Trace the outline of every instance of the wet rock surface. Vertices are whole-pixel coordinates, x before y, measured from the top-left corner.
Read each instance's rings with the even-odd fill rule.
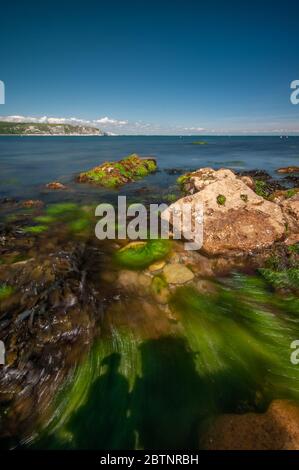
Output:
[[[287,167],[283,167],[276,170],[279,173],[288,173],[286,174],[295,173],[299,173],[299,167],[297,166],[291,166]]]
[[[55,181],[53,182],[51,182],[46,185],[47,190],[48,189],[55,190],[63,190],[68,189],[66,188],[68,187],[63,184],[59,182]]]
[[[81,183],[91,183],[110,188],[118,187],[130,182],[140,179],[157,170],[156,160],[152,157],[146,158],[140,158],[137,154],[133,154],[117,162],[106,162],[101,165],[81,174],[77,177],[77,181]]]
[[[166,280],[169,284],[184,284],[187,282],[191,281],[194,277],[194,275],[191,270],[184,265],[182,264],[177,263],[173,263],[168,265],[164,267],[163,272],[164,276]]]

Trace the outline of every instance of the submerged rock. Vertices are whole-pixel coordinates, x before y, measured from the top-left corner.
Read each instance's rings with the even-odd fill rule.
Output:
[[[22,207],[27,208],[38,208],[43,207],[44,203],[40,200],[26,200],[21,203]]]
[[[167,304],[170,294],[170,292],[167,286],[167,283],[163,277],[159,276],[155,276],[152,281],[151,287],[154,295],[155,300],[160,304]]]
[[[194,278],[194,275],[192,271],[184,265],[182,264],[177,263],[173,263],[165,266],[163,270],[163,273],[167,283],[172,284],[184,284],[190,281]]]
[[[261,414],[253,413],[249,413],[241,415],[236,415],[230,414],[219,416],[211,426],[202,440],[201,445],[204,449],[213,450],[299,450],[299,409],[298,405],[286,400],[274,400],[270,405],[266,413]]]
[[[217,292],[217,288],[216,284],[208,280],[204,279],[199,279],[196,284],[196,289],[202,294],[213,294]]]
[[[6,365],[0,368],[0,435],[12,438],[30,435],[34,426],[39,423],[42,408],[45,417],[49,410],[53,397],[76,362],[89,347],[89,342],[95,333],[94,316],[96,302],[92,288],[85,282],[84,272],[81,268],[84,256],[85,243],[68,240],[56,240],[52,235],[50,247],[46,238],[40,240],[17,233],[6,235],[0,254],[7,254],[17,245],[27,258],[22,261],[0,264],[0,334],[6,350]],[[4,409],[5,414],[1,416]]]
[[[150,268],[148,268],[150,272],[155,272],[160,270],[164,268],[165,264],[165,261],[163,260],[155,262],[148,267]]]
[[[68,189],[66,188],[68,187],[63,184],[59,182],[53,181],[55,182],[51,182],[46,185],[47,190],[48,189],[55,190],[63,190]]]
[[[299,187],[299,174],[289,174],[283,178],[283,181],[286,181],[289,187],[290,184],[293,187]]]
[[[99,166],[95,167],[88,171],[80,174],[77,179],[78,182],[85,183],[92,183],[109,188],[113,188],[121,186],[127,183],[132,182],[144,177],[157,170],[157,166],[155,158],[140,158],[137,154],[133,154],[117,162],[106,162]]]
[[[279,173],[288,173],[286,174],[293,173],[299,173],[299,167],[297,166],[290,166],[286,167],[283,167],[276,170]]]
[[[137,290],[140,289],[144,288],[145,289],[149,287],[151,283],[151,277],[143,273],[141,273],[134,271],[127,270],[123,270],[119,272],[118,281],[119,286],[125,289],[133,289],[136,293],[137,295]],[[142,296],[143,292],[141,289],[141,294]]]
[[[204,168],[189,174],[184,183],[184,187],[190,194],[177,201],[161,214],[163,218],[173,223],[173,215],[175,211],[182,212],[185,203],[190,203],[193,208],[193,221],[198,215],[196,205],[202,205],[204,218],[203,227],[203,251],[211,255],[217,255],[231,253],[245,253],[266,248],[284,237],[286,232],[284,215],[282,209],[279,205],[269,201],[258,195],[251,189],[252,181],[245,182],[242,178],[235,175],[231,170],[223,169],[216,171],[210,168]]]

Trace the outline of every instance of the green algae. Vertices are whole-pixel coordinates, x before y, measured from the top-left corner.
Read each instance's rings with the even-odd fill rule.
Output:
[[[195,141],[191,143],[194,145],[207,145],[207,142],[205,141]]]
[[[225,205],[226,199],[226,197],[224,195],[220,194],[219,194],[216,199],[219,206],[220,205]]]
[[[152,281],[151,286],[152,289],[155,294],[160,294],[164,288],[166,288],[168,285],[166,281],[161,275],[158,275],[154,277]]]
[[[179,196],[175,194],[168,194],[163,197],[165,201],[172,203],[178,200]]]
[[[87,234],[91,229],[93,222],[95,222],[93,218],[94,210],[93,208],[87,208],[71,202],[63,202],[49,205],[42,214],[32,218],[32,221],[37,225],[27,226],[22,229],[24,233],[33,234],[37,235],[47,231],[49,229],[57,227],[64,228],[73,234]]]
[[[239,277],[236,281],[234,289],[221,288],[217,295],[207,296],[199,294],[195,289],[184,287],[177,289],[171,300],[172,309],[180,313],[180,319],[191,347],[197,355],[197,369],[199,374],[210,382],[211,393],[217,389],[217,377],[222,378],[221,393],[223,402],[230,411],[257,409],[262,408],[273,398],[278,397],[299,399],[299,374],[290,363],[290,344],[299,334],[298,324],[294,324],[292,315],[298,305],[292,310],[291,304],[294,299],[285,302],[281,299],[273,299],[273,294],[268,293],[262,281],[253,279],[250,286],[245,278]],[[272,312],[273,308],[284,313],[284,317],[279,317]]]
[[[236,275],[220,284],[216,293],[205,297],[192,287],[181,287],[176,289],[171,298],[170,307],[179,322],[179,327],[170,334],[162,331],[152,337],[143,333],[142,326],[118,326],[110,320],[108,329],[106,322],[100,339],[96,341],[84,360],[78,365],[57,397],[53,406],[53,417],[40,432],[33,447],[53,449],[125,449],[198,448],[198,430],[204,431],[206,422],[220,413],[241,413],[249,411],[265,411],[271,399],[284,398],[299,400],[299,370],[290,363],[290,344],[299,335],[298,314],[298,299],[293,297],[281,298],[269,291],[265,282],[261,277]],[[163,278],[156,276],[157,287],[163,286]]]
[[[61,203],[53,204],[47,207],[46,211],[48,215],[53,216],[61,216],[68,213],[73,213],[73,212],[78,210],[78,205],[74,203],[69,203],[65,202],[67,203]]]
[[[40,224],[41,225],[30,226],[23,228],[23,232],[25,233],[34,234],[40,234],[47,231],[49,226]]]
[[[1,284],[0,287],[0,301],[4,300],[11,296],[14,292],[15,291],[14,287],[11,286],[6,284]]]
[[[77,220],[75,220],[69,224],[69,226],[72,232],[79,233],[84,232],[89,230],[90,226],[90,220],[89,220],[86,218],[81,218]]]
[[[267,189],[267,185],[264,181],[260,180],[255,180],[255,186],[254,190],[256,193],[258,195],[266,199],[269,197],[269,193]]]
[[[169,336],[145,340],[123,328],[118,330],[112,329],[110,338],[105,338],[96,342],[88,356],[76,369],[73,377],[57,398],[54,408],[56,412],[52,420],[40,433],[34,447],[52,449],[104,449],[193,448],[197,446],[198,433],[194,431],[205,400],[201,400],[205,392],[194,367],[193,356],[184,338],[177,338]]]
[[[182,187],[188,180],[190,176],[188,174],[184,174],[184,175],[179,176],[176,181],[178,185]]]
[[[136,154],[132,154],[116,162],[106,162],[101,165],[79,175],[78,180],[80,182],[88,182],[97,184],[110,189],[116,188],[124,184],[143,178],[156,170],[157,168],[156,162],[152,159],[142,159]]]
[[[288,291],[299,292],[299,262],[298,255],[299,251],[298,249],[299,243],[285,248],[283,251],[276,251],[266,260],[265,267],[258,269],[260,274],[269,285],[276,290],[284,290]]]
[[[297,243],[288,247],[288,251],[291,253],[299,254],[299,243]]]
[[[284,289],[299,290],[299,268],[293,268],[285,269],[280,271],[276,271],[272,269],[264,268],[260,268],[259,271],[268,283],[276,289]]]
[[[146,242],[122,248],[116,252],[115,257],[116,262],[120,265],[128,268],[135,269],[143,269],[147,267],[154,262],[164,258],[170,253],[171,249],[171,242],[168,240],[160,239],[155,240],[150,240]]]
[[[286,191],[285,195],[287,199],[292,197],[296,195],[298,191],[298,189],[296,188],[291,188],[287,190]]]
[[[92,209],[88,210],[85,208],[73,203],[60,203],[51,205],[46,209],[47,215],[43,216],[45,220],[52,224],[56,223],[60,223],[67,224],[69,230],[73,233],[78,233],[87,232],[91,229],[92,223]]]
[[[150,173],[151,172],[155,172],[157,168],[156,162],[152,160],[148,160],[147,163],[147,167]]]
[[[50,215],[42,215],[34,218],[35,221],[44,224],[49,224],[56,221],[54,220],[56,220],[54,216]]]
[[[136,448],[136,437],[132,432],[132,423],[127,417],[128,402],[136,377],[141,373],[139,352],[140,338],[126,329],[112,329],[110,337],[104,337],[95,341],[91,349],[80,364],[78,364],[56,398],[53,408],[55,412],[45,427],[40,429],[33,446],[37,448],[60,449],[107,449]]]

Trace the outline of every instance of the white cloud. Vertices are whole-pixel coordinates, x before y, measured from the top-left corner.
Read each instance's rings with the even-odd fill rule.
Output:
[[[92,121],[79,119],[74,117],[69,118],[59,117],[49,117],[45,116],[39,117],[26,116],[16,115],[10,116],[0,116],[0,121],[10,122],[23,123],[21,122],[32,123],[38,123],[61,124],[69,124],[88,125],[92,125]]]
[[[201,127],[190,127],[163,125],[149,122],[121,120],[106,116],[91,120],[87,120],[75,117],[60,117],[44,116],[38,117],[34,116],[13,115],[9,116],[0,116],[0,121],[23,123],[21,122],[32,123],[67,124],[86,126],[90,126],[102,129],[110,134],[157,135],[183,135],[201,132],[205,129]]]
[[[192,131],[201,132],[205,130],[204,128],[200,127],[185,127],[184,130],[188,131]]]
[[[116,126],[122,126],[128,124],[128,121],[124,120],[118,120],[110,118],[106,116],[102,118],[97,119],[92,122],[103,125],[107,125],[108,124]]]
[[[13,115],[9,116],[0,116],[0,121],[22,123],[20,122],[35,123],[66,124],[97,127],[110,134],[119,135],[194,135],[198,134],[225,135],[242,135],[271,134],[276,135],[295,134],[299,134],[298,123],[293,121],[292,117],[285,116],[268,119],[264,117],[250,121],[245,117],[232,117],[224,126],[222,122],[217,122],[205,123],[207,127],[202,127],[196,124],[186,127],[186,125],[172,125],[141,121],[142,120],[132,121],[122,119],[118,119],[106,116],[88,120],[74,117],[34,116]]]

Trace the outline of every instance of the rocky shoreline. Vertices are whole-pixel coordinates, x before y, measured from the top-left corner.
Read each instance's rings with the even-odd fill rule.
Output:
[[[3,202],[0,209],[10,212],[10,221],[1,225],[0,244],[0,332],[6,346],[6,365],[0,369],[0,433],[13,447],[31,437],[36,427],[41,426],[40,410],[50,417],[53,398],[71,372],[74,364],[79,362],[89,349],[95,337],[101,337],[103,317],[121,301],[138,304],[136,316],[127,320],[133,329],[147,323],[157,334],[180,331],[175,297],[178,288],[189,288],[202,296],[219,295],[219,279],[236,271],[260,276],[272,291],[282,296],[297,296],[299,291],[299,193],[297,188],[282,189],[279,183],[265,186],[259,183],[261,176],[240,175],[226,169],[216,171],[210,168],[203,168],[177,178],[183,195],[171,205],[165,215],[171,219],[171,212],[185,202],[201,201],[204,207],[204,245],[200,252],[184,252],[183,243],[171,241],[169,246],[158,241],[138,242],[123,241],[99,243],[90,230],[93,226],[92,207],[78,208],[71,204],[43,206],[43,201]],[[123,184],[135,179],[123,176]],[[24,213],[24,208],[30,208],[30,214]],[[228,437],[231,431],[225,427]],[[154,318],[156,328],[151,324]]]

